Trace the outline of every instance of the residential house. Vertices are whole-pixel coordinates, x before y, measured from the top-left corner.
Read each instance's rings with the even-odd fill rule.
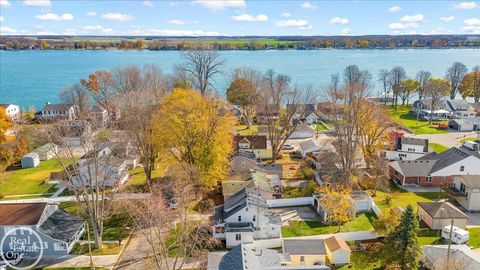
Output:
[[[71,104],[52,104],[48,101],[41,111],[41,115],[40,113],[41,120],[49,121],[54,120],[68,120],[70,121],[75,119],[76,117],[75,106]]]
[[[297,105],[293,104],[289,104],[288,106],[287,104],[287,110],[295,110],[295,112],[292,117],[291,121],[299,121],[305,124],[310,125],[316,124],[320,119],[317,114],[316,112],[316,108],[315,104],[301,104]]]
[[[453,184],[445,188],[450,197],[454,198],[460,205],[468,211],[480,211],[480,175],[454,175],[453,178]]]
[[[364,212],[368,212],[372,211],[373,204],[373,199],[369,196],[367,192],[363,191],[351,191],[346,199],[350,201],[351,205],[349,211],[349,218],[354,219],[358,213]],[[328,196],[324,194],[318,194],[314,195],[313,206],[318,213],[319,213],[321,218],[324,223],[331,223],[330,216],[329,218],[330,211],[324,207],[320,199],[323,196]]]
[[[39,203],[13,203],[9,204],[0,204],[0,239],[4,239],[2,248],[3,252],[14,251],[10,245],[14,238],[18,241],[25,241],[32,245],[37,244],[42,244],[43,258],[56,257],[60,257],[69,254],[74,245],[78,242],[85,231],[85,222],[80,218],[64,211],[55,204]],[[42,243],[34,242],[38,241],[35,235],[26,230],[21,230],[21,228],[27,228],[38,234]],[[24,253],[26,258],[38,256],[37,252],[27,252]]]
[[[471,117],[469,118],[452,119],[448,121],[449,128],[459,131],[476,131],[480,130],[480,117]]]
[[[239,173],[254,171],[258,171],[263,172],[270,176],[275,175],[279,178],[283,177],[282,176],[282,168],[281,164],[268,164],[258,163],[256,159],[255,154],[250,152],[236,151],[230,159],[229,165],[230,169],[230,174],[233,175]]]
[[[476,116],[475,110],[474,109],[469,103],[462,99],[456,99],[454,100],[445,100],[445,109],[451,113],[451,117],[454,118],[461,118],[459,119],[468,118],[472,118]]]
[[[49,160],[54,157],[57,154],[58,150],[58,146],[52,143],[48,143],[39,147],[32,151],[33,152],[38,154],[39,158],[39,160],[44,161]]]
[[[20,109],[18,105],[12,104],[0,104],[0,107],[2,107],[4,108],[6,113],[10,119],[10,120],[15,121],[19,119],[20,117]]]
[[[451,117],[451,112],[445,109],[446,106],[445,101],[441,101],[439,105],[437,106],[440,108],[435,108],[432,112],[431,105],[431,100],[425,99],[421,99],[414,102],[412,108],[413,113],[422,119],[428,120],[432,119],[433,120],[445,120]]]
[[[463,146],[459,147],[453,147],[439,154],[433,152],[415,160],[406,160],[394,161],[390,163],[388,171],[390,178],[403,186],[413,185],[420,186],[441,186],[447,184],[451,184],[453,180],[452,175],[480,174],[480,153],[477,151],[473,151]]]
[[[226,199],[224,204],[215,208],[212,220],[213,222],[213,237],[218,239],[225,240],[227,248],[231,248],[241,244],[249,244],[254,242],[254,240],[265,239],[281,239],[281,218],[279,214],[269,210],[265,200],[256,193],[246,189],[243,189],[232,196]]]
[[[282,252],[289,255],[289,262],[286,264],[291,267],[304,266],[327,265],[341,266],[349,263],[350,261],[351,250],[343,239],[335,236],[324,239],[283,239]]]
[[[473,109],[478,117],[479,115],[480,117],[480,102],[476,102],[474,103],[470,103],[470,105]]]
[[[252,171],[248,172],[240,173],[227,177],[225,180],[221,182],[221,189],[225,200],[232,196],[243,189],[246,189],[256,194],[265,200],[274,199],[281,196],[282,192],[281,185],[275,185],[271,182],[266,173],[258,171]]]
[[[269,123],[271,121],[275,121],[278,119],[280,110],[279,106],[272,104],[268,105],[258,105],[256,108],[256,123],[261,125]]]
[[[101,129],[103,129],[107,127],[109,122],[109,115],[107,110],[97,105],[93,105],[90,111],[90,115],[91,123],[92,121],[94,127]]]
[[[420,139],[409,137],[396,137],[396,143],[393,150],[383,150],[380,155],[389,160],[414,160],[424,156],[428,153],[428,139]]]
[[[248,135],[244,136],[240,135],[235,135],[234,140],[236,149],[240,152],[250,152],[254,153],[256,158],[259,160],[272,159],[272,151],[267,142],[267,135]]]
[[[92,124],[87,121],[83,120],[72,120],[68,121],[61,121],[57,123],[59,131],[60,131],[63,138],[65,144],[69,146],[80,146],[91,142],[92,130]]]
[[[303,139],[312,138],[315,134],[315,129],[310,126],[303,123],[300,123],[296,125],[295,129],[288,139]]]
[[[314,155],[318,153],[323,150],[323,149],[318,142],[318,141],[310,139],[299,143],[301,157],[304,158],[308,156]]]
[[[303,270],[329,270],[330,267],[323,265],[300,266],[300,265],[292,267],[291,262],[290,255],[285,253],[281,253],[276,250],[261,247],[255,244],[240,244],[233,248],[227,252],[209,252],[208,257],[207,270],[244,270],[248,269],[255,270],[265,269],[276,270],[283,270],[281,269],[290,270],[294,269]]]
[[[324,102],[319,102],[317,105],[317,112],[319,117],[325,121],[332,121],[342,119],[343,109],[340,105],[333,103],[335,102],[326,101]]]
[[[220,108],[220,113],[223,115],[227,114],[225,113],[229,113],[232,115],[239,121],[243,120],[242,119],[243,113],[242,107],[241,109],[239,106],[228,103],[226,104]]]
[[[468,221],[469,217],[456,207],[449,202],[418,202],[418,214],[419,220],[425,222],[426,225],[432,229],[439,230],[443,229],[446,226],[451,225],[452,220],[454,226],[460,228],[465,229]]]
[[[476,252],[471,249],[468,245],[422,245],[422,254],[421,260],[424,266],[428,269],[447,269],[476,270],[480,269],[480,255]],[[448,258],[450,267],[446,267],[447,265],[447,258]],[[446,256],[446,254],[450,249],[450,256]]]

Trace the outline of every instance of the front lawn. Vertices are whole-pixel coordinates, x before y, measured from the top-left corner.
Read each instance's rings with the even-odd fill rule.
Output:
[[[130,178],[122,188],[122,190],[126,190],[134,192],[146,192],[145,188],[146,180],[146,176],[143,167],[139,167],[128,171],[129,172]],[[165,170],[164,166],[159,166],[162,168],[158,168],[152,172],[152,179],[155,179],[163,176],[163,173]]]
[[[91,246],[92,250],[92,256],[111,255],[115,255],[119,254],[124,244],[118,245],[118,243],[103,243],[103,245],[101,249],[94,249],[94,245],[93,242]],[[71,254],[80,255],[89,255],[89,249],[88,244],[81,244],[83,245],[76,244],[73,248],[71,252]]]
[[[374,200],[377,205],[382,211],[384,213],[388,213],[391,208],[397,207],[406,208],[408,204],[411,204],[416,213],[418,207],[417,202],[428,202],[436,200],[445,198],[446,197],[445,193],[436,192],[418,193],[409,192],[401,190],[392,193],[388,193],[377,191]],[[390,196],[391,200],[388,204],[386,200],[387,196]]]
[[[55,193],[55,185],[53,185],[46,183],[52,172],[59,172],[63,170],[63,166],[54,159],[46,161],[41,161],[39,166],[33,168],[21,169],[21,168],[10,171],[4,172],[0,174],[0,193],[7,196],[11,195],[34,194]]]
[[[469,234],[469,238],[468,245],[472,247],[473,248],[480,248],[480,227],[471,227],[473,228],[468,228]]]
[[[288,226],[282,226],[282,236],[286,238],[287,237],[295,237],[313,235],[330,234],[339,232],[338,229],[339,227],[335,225],[331,226],[323,223],[319,221],[290,221]],[[341,232],[346,232],[367,231],[372,229],[371,219],[375,218],[375,213],[362,213],[353,220],[346,223],[341,227]]]
[[[435,143],[429,143],[428,145],[430,150],[433,151],[437,153],[441,153],[449,149],[449,148],[443,145]]]
[[[432,125],[428,121],[418,120],[417,122],[417,117],[412,113],[410,113],[411,107],[410,105],[400,106],[397,107],[397,111],[395,111],[393,106],[388,106],[387,111],[391,118],[401,125],[406,127],[412,130],[416,134],[439,134],[446,133],[449,131],[440,129]],[[437,122],[443,122],[441,121],[434,121]],[[445,122],[447,121],[442,121]]]
[[[246,125],[239,125],[235,126],[235,134],[236,134],[244,136],[249,135],[253,135],[258,133],[258,127],[257,125],[253,125],[249,128],[248,129]]]

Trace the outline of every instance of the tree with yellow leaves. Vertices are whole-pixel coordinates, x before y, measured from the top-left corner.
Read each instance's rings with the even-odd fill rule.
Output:
[[[204,187],[210,187],[225,176],[228,170],[229,157],[233,149],[233,139],[232,128],[236,120],[230,115],[220,114],[220,103],[209,96],[204,96],[193,90],[175,89],[172,93],[165,96],[158,112],[154,117],[154,136],[160,155],[160,159],[164,161],[192,165],[200,170],[200,178],[197,183]]]
[[[9,121],[9,117],[6,113],[5,108],[1,107],[0,108],[0,144],[6,142],[7,139],[5,134],[7,131],[11,126],[10,122]]]
[[[480,100],[480,65],[479,67],[478,65],[473,68],[472,72],[466,74],[463,79],[459,87],[459,91],[461,95],[465,98],[470,97],[474,99],[474,102],[479,102]]]
[[[319,195],[317,201],[327,216],[327,222],[332,224],[336,224],[339,226],[338,231],[341,232],[341,226],[353,218],[354,212],[352,203],[350,199],[350,189],[343,185],[335,185],[327,184],[317,189]]]

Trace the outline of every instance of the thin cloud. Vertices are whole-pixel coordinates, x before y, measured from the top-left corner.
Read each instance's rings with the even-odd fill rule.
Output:
[[[440,20],[446,23],[448,23],[454,20],[456,18],[453,16],[448,16],[444,17],[441,17]]]
[[[478,18],[470,18],[465,20],[464,19],[464,23],[469,26],[476,26],[474,25],[480,26],[480,19]]]
[[[230,17],[235,21],[246,22],[263,22],[268,21],[268,16],[264,14],[260,14],[256,16],[255,16],[248,14],[243,14],[239,15]]]
[[[98,31],[104,34],[110,34],[114,32],[112,28],[107,28],[103,26],[99,25],[93,25],[95,26],[89,25],[85,26],[82,29],[88,32],[94,31],[98,32]]]
[[[400,21],[405,22],[416,23],[421,22],[425,19],[424,18],[423,14],[422,14],[418,13],[420,14],[410,15],[406,15],[400,19]]]
[[[349,28],[345,28],[341,31],[340,35],[348,35],[349,33]]]
[[[0,0],[0,6],[10,6],[11,5],[9,1],[7,0]]]
[[[301,19],[297,20],[291,19],[289,20],[284,20],[277,22],[276,26],[277,25],[279,27],[294,27],[300,29],[311,29],[314,27],[306,20]]]
[[[4,22],[4,20],[3,16],[0,16],[0,22]]]
[[[309,2],[306,2],[302,4],[301,7],[305,9],[317,9],[318,7],[314,5]]]
[[[154,6],[153,2],[149,1],[150,0],[146,0],[142,2],[142,5],[145,6],[150,7],[154,7]]]
[[[51,5],[51,1],[49,0],[27,0],[23,1],[23,4],[29,6],[49,6]]]
[[[283,17],[291,17],[292,15],[292,14],[288,12],[285,12],[280,15]]]
[[[246,4],[245,0],[195,0],[191,3],[195,4],[200,5],[209,9],[213,11],[217,11],[222,10],[229,8],[245,8]]]
[[[349,20],[348,18],[334,17],[330,19],[329,24],[334,25],[340,24],[344,25],[349,24]]]
[[[477,2],[463,2],[454,6],[454,9],[457,10],[469,10],[477,8],[479,6],[475,3]]]
[[[186,24],[186,22],[182,20],[174,19],[166,21],[170,24],[175,25],[182,25]]]
[[[7,34],[15,34],[19,32],[15,29],[8,27],[2,27],[4,26],[0,27],[0,35]]]
[[[161,29],[134,29],[129,31],[129,34],[134,35],[147,35],[168,36],[220,36],[222,35],[218,32],[213,31],[193,30],[181,30]]]
[[[419,24],[417,23],[393,23],[389,25],[389,28],[393,30],[397,30],[410,29],[418,28],[419,26]]]
[[[64,21],[73,20],[74,18],[74,16],[73,15],[69,13],[64,13],[66,14],[59,15],[55,13],[44,13],[46,14],[36,15],[35,17],[36,19],[48,21]]]
[[[86,13],[87,16],[91,16],[92,17],[97,15],[98,14],[94,11],[91,11]]]
[[[394,6],[390,7],[387,11],[393,13],[401,11],[403,9],[399,6]]]
[[[134,17],[130,15],[126,14],[118,13],[106,13],[101,15],[101,17],[104,19],[120,22],[130,21],[130,20],[134,19]]]

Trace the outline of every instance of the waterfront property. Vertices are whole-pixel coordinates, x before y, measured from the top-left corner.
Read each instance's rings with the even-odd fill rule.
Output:
[[[0,204],[0,239],[7,239],[4,243],[3,250],[5,252],[11,250],[8,239],[16,238],[18,240],[36,239],[35,235],[26,230],[20,230],[20,228],[27,228],[38,234],[43,244],[43,258],[63,256],[69,254],[75,244],[78,242],[85,231],[85,222],[78,217],[68,213],[59,208],[57,204],[37,203],[14,203],[12,204]],[[24,256],[29,257],[39,256],[33,252],[26,252]]]
[[[15,121],[19,119],[20,115],[20,109],[18,105],[12,104],[0,104],[0,107],[3,107],[5,110],[5,112],[9,118],[13,121]]]
[[[76,113],[75,108],[73,105],[69,104],[53,104],[49,102],[48,101],[40,112],[39,116],[40,120],[45,121],[64,120],[68,120],[70,121],[75,119],[76,117]]]

